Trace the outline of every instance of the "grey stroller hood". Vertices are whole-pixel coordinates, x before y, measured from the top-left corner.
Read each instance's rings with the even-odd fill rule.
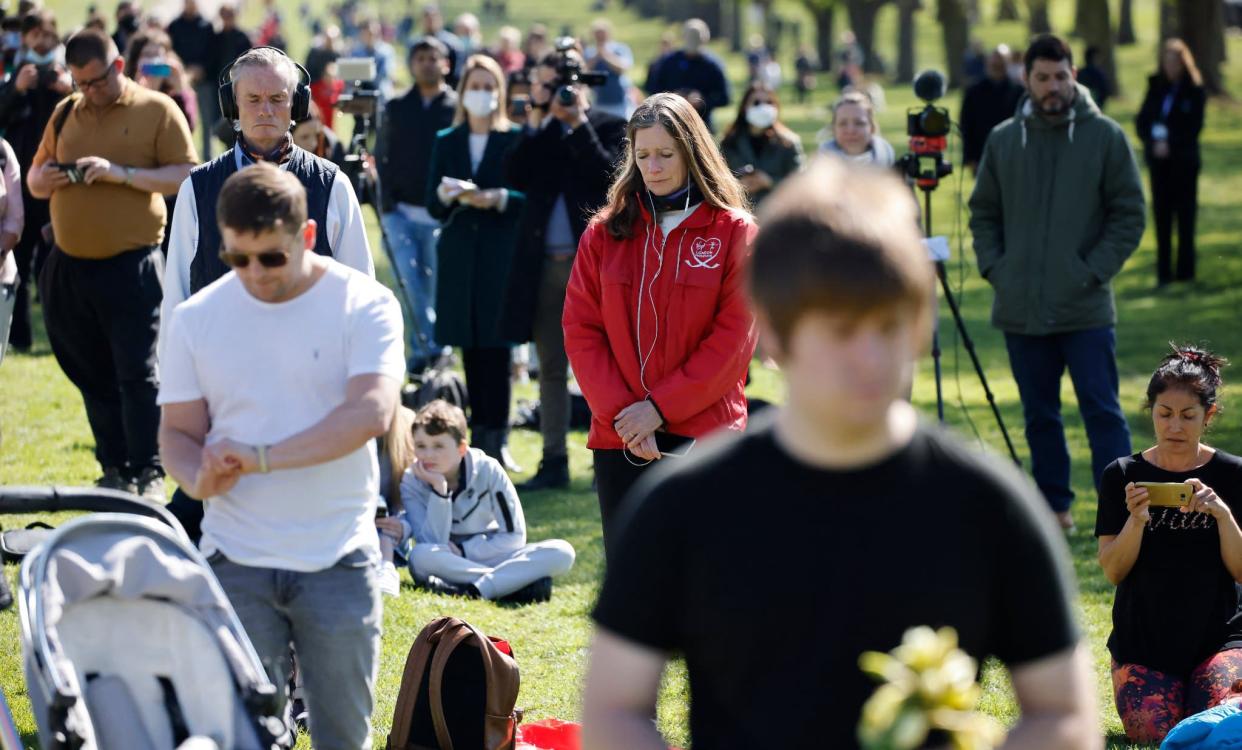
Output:
[[[28,690],[44,748],[85,748],[89,750],[169,750],[180,747],[262,750],[278,747],[284,726],[274,716],[276,693],[220,586],[202,556],[178,532],[153,519],[113,513],[96,513],[65,523],[23,561],[19,597],[23,655]]]

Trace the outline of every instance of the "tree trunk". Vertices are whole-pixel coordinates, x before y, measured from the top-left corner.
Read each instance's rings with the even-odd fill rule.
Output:
[[[964,76],[964,65],[968,42],[969,28],[964,0],[938,0],[938,19],[942,29],[946,62],[948,89],[957,89],[961,87]]]
[[[1181,35],[1193,54],[1203,78],[1204,86],[1209,95],[1218,95],[1224,93],[1221,66],[1226,57],[1224,33],[1224,14],[1222,0],[1177,0],[1177,22]]]
[[[816,45],[816,52],[821,70],[829,70],[833,60],[835,6],[827,5],[810,8],[815,25]]]
[[[1016,0],[1000,0],[996,18],[997,22],[1011,21],[1015,21],[1019,20],[1019,10]]]
[[[729,22],[726,34],[730,41],[730,48],[732,52],[737,53],[741,52],[743,48],[742,43],[742,28],[744,23],[744,19],[743,15],[744,11],[743,0],[729,0],[728,4],[729,10],[727,17]]]
[[[1045,33],[1050,33],[1052,29],[1049,21],[1048,12],[1048,0],[1028,0],[1029,19],[1028,24],[1030,33],[1032,36]]]
[[[895,79],[895,83],[909,83],[913,81],[915,69],[915,41],[914,20],[915,14],[919,9],[920,4],[919,0],[898,0],[899,17],[898,22],[898,54]]]
[[[1076,0],[1075,7],[1075,17],[1074,24],[1068,34],[1072,37],[1085,38],[1083,28],[1087,22],[1087,16],[1092,12],[1088,7],[1093,0]]]
[[[1119,22],[1117,30],[1117,44],[1126,46],[1135,44],[1137,40],[1133,22],[1133,0],[1120,0],[1120,5]]]
[[[882,73],[884,69],[883,61],[879,58],[875,45],[875,37],[876,17],[880,8],[885,0],[847,0],[847,7],[851,27],[864,57],[863,70],[868,73]]]
[[[1109,0],[1078,0],[1079,32],[1088,48],[1095,47],[1098,51],[1097,63],[1105,72],[1111,85],[1116,86],[1117,82],[1114,48],[1114,37],[1111,25],[1109,5]]]

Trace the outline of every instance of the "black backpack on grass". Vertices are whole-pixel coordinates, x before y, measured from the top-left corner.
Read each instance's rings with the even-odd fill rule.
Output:
[[[486,635],[470,624],[453,617],[441,617],[432,621],[422,630],[409,651],[386,750],[511,750],[515,747],[518,712],[514,709],[520,684],[518,667],[506,642]]]

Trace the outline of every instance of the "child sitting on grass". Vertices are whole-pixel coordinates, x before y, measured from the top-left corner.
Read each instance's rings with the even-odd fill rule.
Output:
[[[475,598],[523,603],[549,600],[553,577],[569,571],[576,557],[572,546],[564,540],[549,540],[527,545],[523,509],[512,483],[501,465],[480,450],[468,448],[466,417],[460,408],[438,399],[418,410],[413,423],[415,460],[403,475],[400,494],[404,512],[400,517],[407,538],[415,540],[409,556],[411,575],[432,591]]]

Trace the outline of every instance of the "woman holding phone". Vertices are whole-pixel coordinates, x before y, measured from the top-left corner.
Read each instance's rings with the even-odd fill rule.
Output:
[[[188,78],[180,59],[173,50],[169,36],[160,29],[146,28],[131,37],[125,53],[125,75],[146,88],[166,94],[177,103],[192,131],[198,118],[199,106],[193,87],[189,85]],[[202,105],[213,106],[214,101]]]
[[[1206,428],[1219,411],[1218,396],[1224,359],[1202,349],[1183,345],[1164,358],[1148,383],[1146,408],[1152,419],[1157,444],[1139,453],[1117,459],[1102,473],[1096,528],[1100,566],[1117,589],[1113,609],[1113,630],[1108,641],[1116,706],[1129,740],[1140,743],[1158,743],[1180,720],[1239,694],[1242,677],[1242,626],[1236,582],[1242,581],[1242,533],[1236,519],[1242,512],[1242,459],[1201,442]]]
[[[467,60],[458,89],[458,104],[453,127],[439,133],[433,145],[427,192],[429,213],[442,224],[437,250],[435,341],[445,345],[460,346],[470,401],[471,443],[510,468],[506,447],[511,393],[510,364],[512,342],[503,339],[500,327],[503,299],[525,199],[522,193],[505,187],[504,166],[506,155],[519,140],[521,130],[506,117],[505,77],[495,60],[476,54]]]
[[[743,262],[757,226],[747,209],[746,194],[722,157],[704,123],[687,100],[676,94],[655,94],[640,105],[628,122],[626,147],[605,206],[596,214],[581,238],[566,295],[563,317],[566,353],[593,415],[587,444],[593,451],[606,554],[615,537],[614,515],[629,488],[656,459],[685,449],[688,439],[698,438],[722,428],[741,431],[748,421],[744,382],[756,341],[756,327],[743,290]]]

